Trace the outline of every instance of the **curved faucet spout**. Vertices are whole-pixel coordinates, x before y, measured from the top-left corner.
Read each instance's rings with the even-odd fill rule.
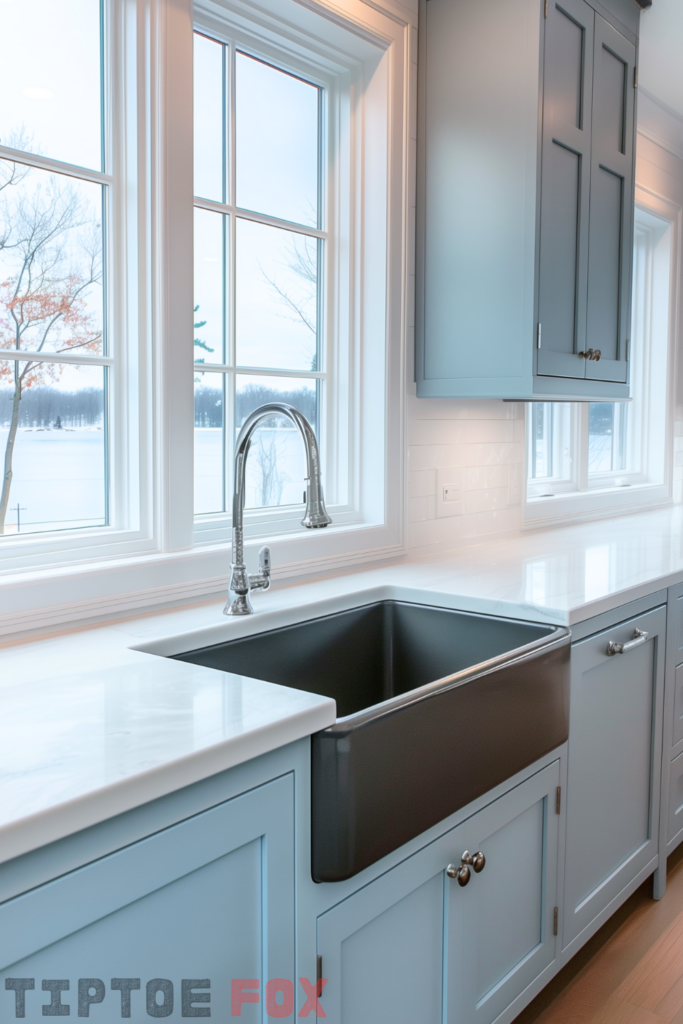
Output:
[[[306,508],[301,524],[308,529],[327,527],[332,521],[325,508],[320,472],[319,450],[314,432],[309,422],[301,412],[288,404],[275,402],[262,405],[251,413],[242,425],[235,447],[232,540],[232,559],[230,589],[235,595],[232,602],[228,601],[224,610],[224,614],[243,615],[252,613],[249,595],[251,589],[268,589],[270,582],[270,553],[267,548],[262,551],[259,573],[249,577],[244,560],[243,520],[246,484],[246,462],[254,432],[264,420],[277,415],[284,416],[293,422],[300,434],[305,448],[307,469]]]

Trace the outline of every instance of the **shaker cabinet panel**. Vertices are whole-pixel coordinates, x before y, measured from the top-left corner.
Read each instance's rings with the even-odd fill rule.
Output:
[[[538,373],[577,378],[585,377],[585,361],[576,354],[585,349],[586,317],[586,286],[588,267],[591,126],[592,120],[592,82],[594,10],[582,0],[550,0],[545,39],[539,287],[539,321],[541,325],[541,347],[538,353]]]
[[[565,873],[565,909],[564,946],[568,945],[620,896],[657,857],[658,840],[662,710],[664,673],[665,608],[659,608],[574,644],[572,652],[572,671],[568,767],[567,839]],[[634,642],[633,647],[612,655],[607,652],[610,642],[624,645]]]
[[[667,828],[667,844],[673,844],[675,840],[680,841],[680,836],[683,831],[683,753],[670,763],[670,781]]]
[[[294,799],[292,775],[286,775],[104,857],[0,905],[0,1021],[21,1016],[34,1023],[50,1015],[90,1017],[103,1023],[128,1016],[133,1024],[141,1024],[156,1016],[210,1016],[226,1021],[231,1015],[231,979],[253,979],[245,988],[263,988],[262,972],[294,981]],[[246,1021],[261,1020],[261,1006],[245,1005],[241,1012]]]
[[[593,91],[593,139],[591,161],[591,199],[586,347],[600,353],[600,360],[586,360],[586,375],[592,379],[627,382],[626,345],[630,330],[631,277],[634,209],[633,196],[634,73],[635,47],[596,13],[595,24]]]
[[[553,924],[557,895],[557,873],[559,818],[555,807],[560,765],[557,760],[318,918],[317,939],[326,984],[320,1002],[331,1024],[372,1024],[389,1019],[394,1024],[491,1024],[505,1012],[512,1016],[524,1006],[523,995],[554,962],[557,950]],[[485,865],[481,872],[472,871],[465,886],[447,874],[448,864],[459,867],[466,851],[484,853]]]
[[[683,740],[683,664],[675,667],[674,684],[674,702],[672,732],[672,736],[666,738],[670,743],[673,748]]]

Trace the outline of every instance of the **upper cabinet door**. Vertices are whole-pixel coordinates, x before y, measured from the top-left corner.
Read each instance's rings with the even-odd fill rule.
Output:
[[[540,349],[538,353],[538,374],[581,378],[586,376],[586,361],[577,354],[586,349],[586,292],[588,275],[594,22],[594,10],[583,0],[550,0],[545,35],[539,293]]]
[[[600,359],[585,360],[587,378],[625,383],[628,379],[627,344],[630,328],[631,281],[633,217],[634,87],[635,47],[597,13],[595,23],[593,93],[593,139],[591,163],[591,194],[586,347],[600,353]]]

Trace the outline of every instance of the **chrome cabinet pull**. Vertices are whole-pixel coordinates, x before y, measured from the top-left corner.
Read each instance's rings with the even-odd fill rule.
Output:
[[[464,887],[469,883],[471,876],[470,868],[476,873],[480,873],[484,868],[486,863],[486,859],[483,852],[479,851],[474,854],[470,854],[466,849],[462,856],[460,865],[449,864],[445,870],[449,878],[457,880],[460,886]]]
[[[609,641],[607,647],[607,656],[625,653],[647,642],[649,636],[648,632],[635,628],[633,638],[629,641],[623,644]]]

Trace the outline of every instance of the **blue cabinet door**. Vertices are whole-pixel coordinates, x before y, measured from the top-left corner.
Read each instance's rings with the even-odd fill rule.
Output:
[[[593,133],[590,182],[591,205],[588,274],[586,348],[600,351],[600,360],[585,360],[586,378],[626,383],[628,376],[627,343],[630,333],[634,200],[634,86],[635,46],[596,13],[595,20],[593,92]]]
[[[594,10],[583,0],[549,0],[545,29],[539,284],[539,317],[541,335],[537,367],[540,374],[584,379],[586,372],[585,360],[577,355],[586,349],[586,294],[588,275],[592,108],[594,24]]]
[[[555,762],[318,918],[318,950],[326,983],[320,1003],[333,1024],[415,1024],[443,1024],[489,1024],[506,1011],[510,1020],[535,993],[534,984],[552,965],[556,955],[554,928],[557,882],[558,817],[554,809],[559,778],[559,762]],[[464,851],[485,853],[486,867],[463,887],[447,875],[448,864],[459,865]]]
[[[0,905],[0,1018],[4,1023],[19,1017],[36,1024],[47,1016],[86,1016],[106,1024],[122,1018],[142,1024],[154,1017],[210,1016],[221,1021],[232,1019],[232,979],[242,992],[235,992],[243,1021],[265,1021],[264,982],[273,977],[294,983],[294,815],[293,779],[290,773]]]
[[[661,761],[662,714],[665,649],[666,608],[662,607],[626,621],[575,644],[572,653],[567,799],[567,828],[563,944],[577,949],[657,865]],[[608,655],[608,643],[626,644],[634,639],[645,641],[623,653]],[[635,636],[636,629],[647,633],[647,639]]]

